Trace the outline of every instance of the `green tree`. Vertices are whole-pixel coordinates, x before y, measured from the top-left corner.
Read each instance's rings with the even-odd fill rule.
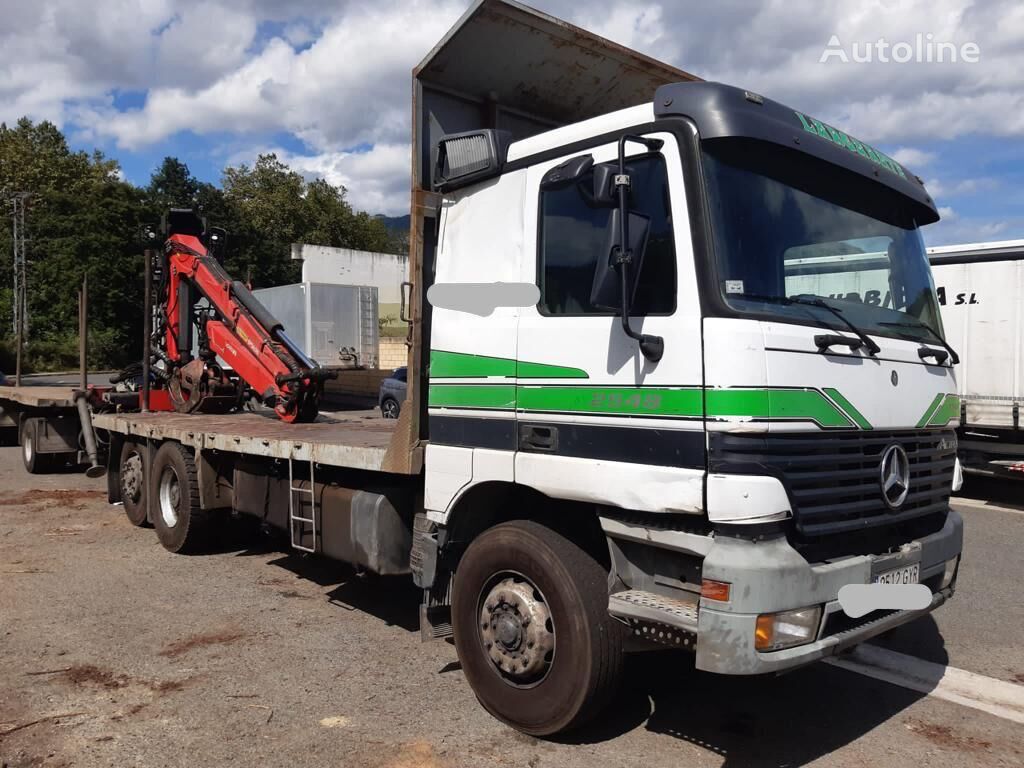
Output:
[[[197,206],[200,183],[191,173],[187,165],[176,158],[168,156],[153,173],[145,192],[147,202],[159,212],[172,208],[190,208]]]
[[[225,168],[221,188],[195,178],[186,164],[173,157],[166,157],[143,189],[124,181],[118,163],[97,152],[72,151],[56,125],[21,118],[12,128],[0,123],[0,201],[13,192],[28,192],[30,336],[26,353],[28,368],[51,369],[73,367],[77,361],[77,294],[84,274],[90,278],[90,361],[94,366],[117,367],[141,357],[142,283],[144,229],[158,222],[163,212],[170,207],[194,207],[213,225],[225,228],[229,234],[224,254],[228,273],[262,287],[298,281],[299,263],[291,259],[291,245],[298,242],[371,250],[392,250],[395,240],[384,219],[353,210],[346,198],[346,189],[321,179],[308,181],[273,155],[261,155],[254,164]],[[4,207],[0,227],[0,369],[8,366],[12,332],[12,232]]]
[[[98,358],[108,363],[129,359],[141,316],[140,302],[125,300],[140,279],[141,258],[134,255],[143,208],[140,193],[122,180],[118,164],[100,153],[72,152],[60,131],[50,122],[37,123],[23,118],[12,129],[0,123],[0,191],[29,193],[27,220],[30,336],[26,354],[28,365],[64,367],[77,359],[77,292],[82,276],[88,273],[93,287],[90,293],[92,344]],[[4,312],[0,338],[10,347],[11,327],[12,246],[11,229],[6,220],[0,231],[0,307]]]
[[[298,281],[300,270],[298,264],[290,259],[290,243],[299,242],[308,228],[304,178],[277,159],[275,154],[261,155],[252,167],[245,165],[225,168],[222,179],[225,200],[234,215],[236,224],[230,234],[231,246],[226,259],[227,270],[242,280],[250,276],[255,285],[261,287],[291,283]]]
[[[363,212],[354,212],[347,200],[345,188],[320,179],[307,182],[303,176],[283,163],[273,154],[260,155],[253,166],[243,165],[224,169],[222,185],[229,214],[234,217],[233,241],[227,261],[227,268],[242,279],[251,274],[255,284],[260,287],[289,283],[299,280],[300,266],[290,256],[292,243],[305,243],[368,250],[384,251],[392,240],[382,221]]]

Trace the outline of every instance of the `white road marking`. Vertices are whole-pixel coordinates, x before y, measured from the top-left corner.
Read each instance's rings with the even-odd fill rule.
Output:
[[[980,500],[953,497],[950,502],[952,506],[962,506],[985,509],[1021,515],[1024,515],[1024,509],[1003,506]]]
[[[934,663],[872,645],[860,645],[850,654],[829,658],[826,662],[838,667],[1000,717],[1024,725],[1024,686]]]

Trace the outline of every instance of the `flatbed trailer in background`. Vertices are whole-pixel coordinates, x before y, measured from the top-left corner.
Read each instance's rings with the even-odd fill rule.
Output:
[[[0,386],[0,428],[8,429],[22,449],[22,458],[27,471],[35,475],[64,470],[73,467],[86,467],[85,471],[92,476],[101,476],[107,462],[107,433],[96,429],[92,417],[98,413],[139,410],[139,392],[120,392],[109,386],[89,386],[85,388],[56,385],[24,385],[20,386]],[[154,408],[169,409],[166,391],[153,391],[150,402]]]
[[[63,386],[0,386],[0,410],[11,419],[10,428],[16,432],[26,470],[34,475],[86,463],[88,459],[82,435],[82,423],[77,400],[78,388]],[[106,458],[104,453],[96,457],[102,464]]]

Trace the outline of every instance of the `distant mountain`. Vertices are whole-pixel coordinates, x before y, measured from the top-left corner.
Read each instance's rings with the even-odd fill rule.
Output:
[[[402,216],[390,217],[379,214],[375,217],[382,221],[389,232],[395,234],[408,234],[410,223],[410,215],[408,214]]]

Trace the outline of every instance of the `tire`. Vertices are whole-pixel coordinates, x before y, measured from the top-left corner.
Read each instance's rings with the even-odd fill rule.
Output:
[[[487,530],[471,543],[455,571],[452,614],[456,648],[466,677],[479,701],[492,715],[516,729],[534,736],[551,735],[581,726],[600,711],[616,689],[621,678],[623,629],[608,613],[607,572],[595,559],[564,537],[533,521],[512,521]],[[538,667],[537,649],[546,650],[544,663]],[[546,632],[539,631],[543,620]]]
[[[153,522],[159,541],[168,551],[183,554],[194,554],[207,550],[211,536],[211,521],[209,513],[200,508],[196,466],[191,452],[179,443],[167,442],[162,445],[154,457],[150,481],[156,484],[156,505],[153,516]]]
[[[120,455],[119,464],[119,478],[121,498],[127,518],[135,526],[141,527],[149,525],[147,514],[147,497],[145,483],[144,463],[146,459],[145,447],[132,441],[124,441]]]
[[[398,419],[400,414],[401,406],[397,399],[390,397],[386,397],[381,403],[380,407],[383,418],[390,419]]]
[[[20,440],[23,463],[27,472],[31,474],[44,474],[52,471],[54,464],[54,454],[41,454],[36,450],[35,430],[31,421],[27,420],[22,422]]]

